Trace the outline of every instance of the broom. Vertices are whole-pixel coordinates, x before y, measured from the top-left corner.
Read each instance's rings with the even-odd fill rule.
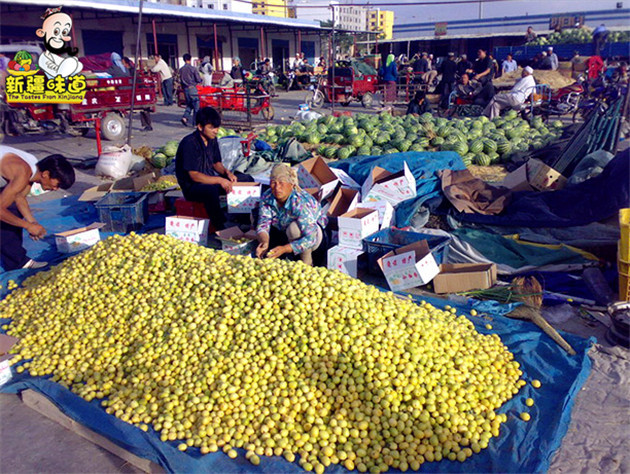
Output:
[[[513,280],[511,285],[514,295],[514,300],[523,302],[524,304],[516,308],[505,316],[514,319],[527,320],[532,322],[540,328],[570,355],[576,355],[575,351],[567,342],[542,316],[540,310],[542,303],[542,296],[543,290],[537,279],[533,277],[518,277]]]

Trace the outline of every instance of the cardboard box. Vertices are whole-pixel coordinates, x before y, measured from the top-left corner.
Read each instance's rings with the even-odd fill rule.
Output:
[[[258,183],[234,183],[232,192],[227,194],[227,205],[228,213],[237,214],[248,214],[259,205],[261,198],[261,185]]]
[[[221,241],[222,246],[222,250],[232,255],[250,255],[258,245],[257,235],[255,231],[251,230],[244,233],[237,226],[215,232],[217,239]],[[246,241],[240,242],[236,242],[237,239],[246,239]]]
[[[55,240],[58,251],[62,253],[72,253],[84,250],[94,245],[100,241],[100,234],[99,229],[106,225],[102,223],[94,223],[89,226],[55,234]]]
[[[428,283],[439,273],[439,269],[426,240],[422,240],[389,252],[376,261],[383,272],[390,288],[393,291],[399,291],[424,285]]]
[[[409,199],[416,197],[416,184],[415,179],[408,166],[405,161],[402,171],[393,174],[381,168],[375,167],[368,177],[362,188],[363,202],[383,200],[388,201],[392,206]]]
[[[359,191],[353,189],[341,187],[337,192],[331,202],[327,212],[327,216],[336,218],[356,208],[359,202]]]
[[[78,201],[96,201],[100,199],[110,192],[140,192],[146,185],[159,180],[161,177],[160,171],[154,171],[135,177],[128,177],[106,183],[90,188],[83,192]],[[164,190],[164,192],[177,189],[177,185],[174,185]]]
[[[358,278],[361,273],[367,268],[367,254],[361,250],[338,246],[334,246],[328,250],[327,259],[327,268],[333,270],[337,270],[354,278]]]
[[[339,237],[339,245],[362,250],[363,248],[363,239],[379,230],[378,216],[378,212],[372,209],[355,208],[355,209],[344,214],[338,217]]]
[[[320,189],[320,200],[324,199],[333,193],[339,181],[336,176],[321,157],[316,157],[304,161],[297,165],[297,171],[299,184],[303,189],[312,188],[316,188]]]
[[[361,186],[343,170],[336,168],[331,168],[332,171],[337,177],[343,186],[354,189],[361,190]]]
[[[165,234],[185,242],[189,242],[203,245],[207,245],[209,227],[210,223],[209,219],[181,216],[171,216],[166,218],[165,227]]]
[[[541,161],[536,159],[530,159],[529,161],[507,175],[501,185],[515,192],[520,191],[530,191],[537,190],[541,191],[562,189],[568,180],[565,177],[552,168],[548,166]]]
[[[360,204],[361,207],[371,209],[377,210],[379,214],[379,222],[380,230],[388,228],[395,225],[395,211],[393,206],[388,202],[384,200],[365,202]]]
[[[10,360],[14,355],[9,353],[12,347],[17,343],[18,339],[14,337],[4,334],[0,334],[0,386],[4,385],[11,379],[12,375],[10,367]]]
[[[488,264],[444,264],[440,265],[440,272],[433,280],[434,292],[439,294],[446,293],[455,293],[473,290],[490,288],[495,284],[497,277],[497,270],[495,264],[490,263]]]

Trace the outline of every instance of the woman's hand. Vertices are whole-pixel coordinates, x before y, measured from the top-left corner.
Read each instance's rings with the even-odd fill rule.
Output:
[[[238,180],[236,176],[230,171],[227,171],[226,174],[228,180],[232,183],[236,183]]]
[[[256,257],[259,258],[265,257],[264,256],[267,251],[269,247],[269,243],[267,242],[260,242],[256,249]]]
[[[268,252],[267,257],[272,258],[278,258],[287,253],[293,252],[291,247],[289,243],[286,245],[276,247],[270,251]]]

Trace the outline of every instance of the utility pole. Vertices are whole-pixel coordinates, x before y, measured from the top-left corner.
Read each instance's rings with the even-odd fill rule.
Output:
[[[133,114],[134,110],[136,89],[138,69],[139,69],[139,59],[140,43],[142,23],[143,0],[139,0],[139,12],[137,34],[136,42],[135,59],[135,65],[133,77],[132,81],[131,102],[130,107],[128,131],[126,144],[130,146],[132,132]]]

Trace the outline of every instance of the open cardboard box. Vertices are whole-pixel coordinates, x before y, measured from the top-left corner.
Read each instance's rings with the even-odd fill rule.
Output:
[[[62,253],[72,253],[84,250],[94,245],[100,241],[100,229],[106,225],[103,223],[93,223],[91,225],[55,234],[55,240],[58,251]]]
[[[260,183],[254,183],[246,182],[240,183],[233,183],[233,187],[231,192],[227,194],[227,205],[228,213],[237,214],[248,214],[259,205],[261,198],[261,189],[262,187]]]
[[[381,168],[375,167],[372,172],[368,177],[362,189],[363,202],[383,200],[388,201],[393,207],[401,202],[416,197],[417,193],[415,179],[406,162],[404,162],[403,170],[395,173],[391,173]]]
[[[233,255],[250,255],[257,245],[258,241],[256,232],[252,230],[245,232],[242,231],[236,226],[222,230],[216,232],[217,239],[221,241],[223,251]],[[243,242],[236,242],[235,239],[247,239]]]
[[[359,205],[363,208],[373,209],[378,211],[379,215],[379,225],[381,230],[388,228],[395,225],[395,211],[393,206],[388,202],[384,200],[375,201],[363,202]]]
[[[327,207],[326,212],[329,219],[329,227],[334,230],[338,229],[337,220],[338,217],[356,208],[359,202],[359,192],[358,190],[342,187],[337,191]]]
[[[425,285],[431,281],[439,272],[439,269],[426,240],[421,240],[394,250],[387,253],[377,261],[392,291],[398,291]]]
[[[299,184],[303,189],[314,188],[320,189],[319,201],[323,200],[333,193],[339,181],[336,175],[332,171],[325,161],[320,157],[308,159],[297,165],[297,171]]]
[[[109,183],[105,183],[88,189],[79,197],[79,201],[96,201],[100,199],[110,192],[140,192],[148,184],[158,181],[161,176],[159,171],[152,171],[136,177],[127,177]],[[177,189],[176,184],[162,191],[167,192]]]
[[[530,159],[529,161],[507,175],[501,185],[515,192],[520,191],[530,191],[534,190],[543,191],[555,190],[562,189],[568,180],[561,174],[541,161],[536,159]]]
[[[379,226],[378,211],[371,209],[356,208],[346,213],[337,218],[339,230],[339,244],[342,246],[363,250],[363,239],[379,230]]]
[[[491,287],[495,284],[497,277],[497,269],[494,263],[486,264],[444,264],[440,265],[440,272],[433,280],[434,292],[438,294],[449,293],[455,293],[481,289],[486,289]]]
[[[358,278],[367,268],[367,254],[362,250],[338,246],[339,245],[329,248],[327,255],[327,268],[330,269],[339,271],[354,278]]]

